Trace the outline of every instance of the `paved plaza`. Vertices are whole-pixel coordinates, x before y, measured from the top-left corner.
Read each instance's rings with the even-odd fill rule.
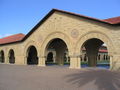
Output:
[[[94,68],[90,68],[74,69],[70,69],[66,66],[55,66],[57,65],[44,67],[21,65],[14,65],[0,64],[0,90],[120,90],[120,72],[110,71],[106,69]]]

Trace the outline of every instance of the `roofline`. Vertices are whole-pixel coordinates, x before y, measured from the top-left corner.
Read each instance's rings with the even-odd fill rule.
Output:
[[[0,44],[0,46],[11,44],[18,43],[25,41],[34,31],[48,19],[53,13],[57,11],[58,12],[59,12],[71,15],[83,18],[87,19],[98,22],[103,23],[107,25],[116,26],[120,26],[120,23],[114,24],[110,23],[106,21],[94,18],[85,16],[83,15],[78,14],[65,11],[57,9],[52,9],[47,15],[34,26],[26,36],[25,34],[25,36],[22,40],[14,42],[7,43],[3,44]]]

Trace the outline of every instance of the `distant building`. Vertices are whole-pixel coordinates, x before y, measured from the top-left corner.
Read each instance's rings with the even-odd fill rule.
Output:
[[[97,58],[97,60],[101,61],[105,60],[109,60],[109,58],[107,48],[106,46],[101,46],[98,53]],[[84,61],[88,61],[88,58],[86,53],[86,49],[84,48],[82,48],[83,51],[82,52],[83,54],[81,56],[81,60]]]

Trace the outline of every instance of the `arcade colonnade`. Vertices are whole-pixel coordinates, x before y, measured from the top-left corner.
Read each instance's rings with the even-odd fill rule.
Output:
[[[56,9],[52,9],[38,24],[33,27],[31,31],[26,35],[22,35],[20,34],[7,37],[0,39],[0,62],[3,63],[7,64],[28,65],[32,65],[30,64],[41,66],[45,66],[48,64],[47,60],[50,62],[52,61],[60,65],[64,64],[65,55],[67,51],[68,52],[67,56],[68,56],[70,63],[70,68],[80,69],[81,67],[81,56],[83,55],[82,48],[85,47],[87,56],[88,56],[88,62],[89,66],[95,67],[96,65],[96,61],[98,53],[98,51],[102,44],[104,43],[107,45],[108,55],[110,58],[110,69],[115,70],[116,70],[120,69],[120,59],[119,61],[120,55],[120,17],[113,18],[109,19],[106,19],[102,20],[80,15],[65,11]],[[53,58],[53,60],[48,60],[49,59],[50,59]],[[54,55],[51,54],[54,53]]]
[[[46,66],[46,64],[47,56],[49,52],[53,52],[56,56],[55,58],[54,56],[54,62],[56,62],[60,65],[63,65],[64,59],[64,52],[67,50],[70,61],[70,68],[81,68],[81,58],[80,58],[82,54],[82,47],[84,46],[86,47],[86,51],[88,56],[89,66],[96,66],[96,57],[98,53],[98,51],[100,47],[103,43],[105,43],[107,44],[108,54],[110,57],[110,66],[112,69],[113,62],[113,58],[112,53],[113,45],[110,39],[105,35],[103,33],[95,32],[86,33],[86,34],[81,36],[78,40],[76,44],[73,45],[69,37],[63,33],[57,32],[49,35],[44,41],[41,46],[41,47],[37,45],[37,42],[31,41],[25,46],[23,52],[24,50],[24,64],[31,65],[31,64],[41,66]],[[5,58],[4,52],[2,49],[0,53],[1,61],[3,63],[5,62],[13,64],[16,63],[16,58],[14,49],[10,49],[8,53],[8,58]],[[49,50],[54,49],[51,51]],[[55,51],[57,52],[54,52]]]

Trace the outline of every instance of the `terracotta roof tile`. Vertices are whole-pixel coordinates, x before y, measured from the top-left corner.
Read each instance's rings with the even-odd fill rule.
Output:
[[[106,49],[101,49],[100,47],[99,52],[103,53],[107,53],[109,51]],[[82,50],[85,51],[87,50],[83,47]],[[106,46],[101,46],[104,47]]]
[[[108,51],[104,49],[100,49],[99,52],[103,52],[102,53],[104,52],[105,53],[109,52]]]
[[[117,17],[105,19],[102,21],[108,22],[112,24],[116,24],[120,23],[120,16]]]
[[[25,37],[25,35],[21,33],[19,34],[17,34],[6,37],[0,39],[0,44],[4,44],[13,42],[20,41]]]

